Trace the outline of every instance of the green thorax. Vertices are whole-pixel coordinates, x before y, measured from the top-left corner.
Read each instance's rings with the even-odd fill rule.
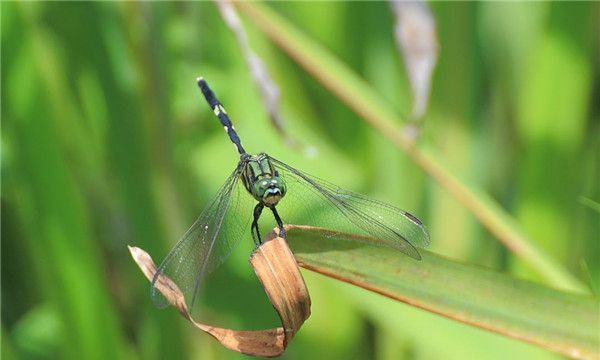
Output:
[[[268,207],[275,206],[286,193],[286,185],[273,165],[269,156],[264,153],[259,153],[261,154],[249,156],[245,159],[246,163],[241,176],[245,187],[250,194],[259,202]]]

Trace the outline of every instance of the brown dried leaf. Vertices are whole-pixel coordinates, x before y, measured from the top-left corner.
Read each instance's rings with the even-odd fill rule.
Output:
[[[248,355],[267,357],[279,356],[284,352],[288,344],[304,322],[310,315],[310,298],[303,279],[293,255],[284,239],[272,232],[251,256],[250,262],[280,318],[283,326],[271,329],[249,331],[220,328],[197,322],[191,318],[182,293],[175,283],[169,278],[163,275],[159,276],[155,285],[170,303],[176,307],[183,316],[198,328],[208,333],[229,349]],[[143,250],[137,247],[129,247],[131,255],[146,277],[151,281],[156,271],[156,266],[151,257]]]
[[[395,34],[398,46],[404,58],[406,69],[408,73],[413,94],[413,107],[411,117],[416,120],[422,117],[425,113],[429,97],[432,73],[437,62],[438,46],[435,20],[427,4],[423,1],[392,1],[391,5],[396,17]]]

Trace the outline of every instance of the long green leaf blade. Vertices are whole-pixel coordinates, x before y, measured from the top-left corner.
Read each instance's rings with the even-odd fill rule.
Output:
[[[423,261],[416,261],[385,247],[368,246],[351,241],[353,235],[338,235],[332,240],[329,232],[322,229],[304,227],[300,229],[292,227],[289,231],[290,244],[301,266],[308,269],[467,324],[515,338],[577,358],[598,358],[600,342],[599,336],[600,302],[593,297],[566,293],[529,282],[516,279],[491,270],[450,260],[421,249]]]
[[[398,130],[396,124],[402,123],[396,114],[369,85],[343,63],[288,22],[267,7],[258,3],[240,2],[235,4],[275,43],[300,65],[367,122],[406,154],[446,190],[459,200],[492,234],[517,256],[527,263],[550,284],[563,289],[579,292],[590,292],[587,288],[562,265],[539,248],[518,226],[513,219],[497,202],[484,192],[467,184],[444,167],[432,151],[414,142],[412,138]]]

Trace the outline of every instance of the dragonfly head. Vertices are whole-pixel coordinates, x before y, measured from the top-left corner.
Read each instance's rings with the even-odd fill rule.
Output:
[[[265,177],[256,181],[253,185],[252,189],[252,193],[256,199],[268,207],[277,205],[277,204],[285,194],[287,189],[285,183],[281,177],[277,176],[272,176],[270,177]]]
[[[252,195],[256,200],[268,207],[277,205],[286,192],[287,188],[284,180],[280,177],[278,172],[273,165],[268,155],[264,153],[244,158],[241,160],[245,162],[244,170],[241,176],[245,187]]]

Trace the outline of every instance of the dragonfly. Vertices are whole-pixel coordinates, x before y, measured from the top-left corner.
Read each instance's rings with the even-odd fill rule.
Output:
[[[253,156],[246,152],[226,111],[204,79],[199,77],[197,83],[208,104],[220,122],[239,155],[238,164],[217,193],[193,224],[175,245],[157,269],[152,282],[152,298],[157,307],[166,307],[168,302],[154,285],[160,275],[166,275],[177,284],[184,295],[189,310],[194,315],[203,279],[225,261],[241,238],[245,237],[250,224],[250,234],[257,248],[261,243],[259,220],[265,209],[271,212],[281,237],[287,237],[281,215],[295,219],[294,224],[304,224],[328,229],[327,237],[344,239],[340,234],[351,233],[359,235],[354,240],[397,250],[416,260],[422,259],[417,248],[429,245],[429,237],[426,227],[417,217],[406,211],[358,193],[352,192],[299,170],[263,152]]]

